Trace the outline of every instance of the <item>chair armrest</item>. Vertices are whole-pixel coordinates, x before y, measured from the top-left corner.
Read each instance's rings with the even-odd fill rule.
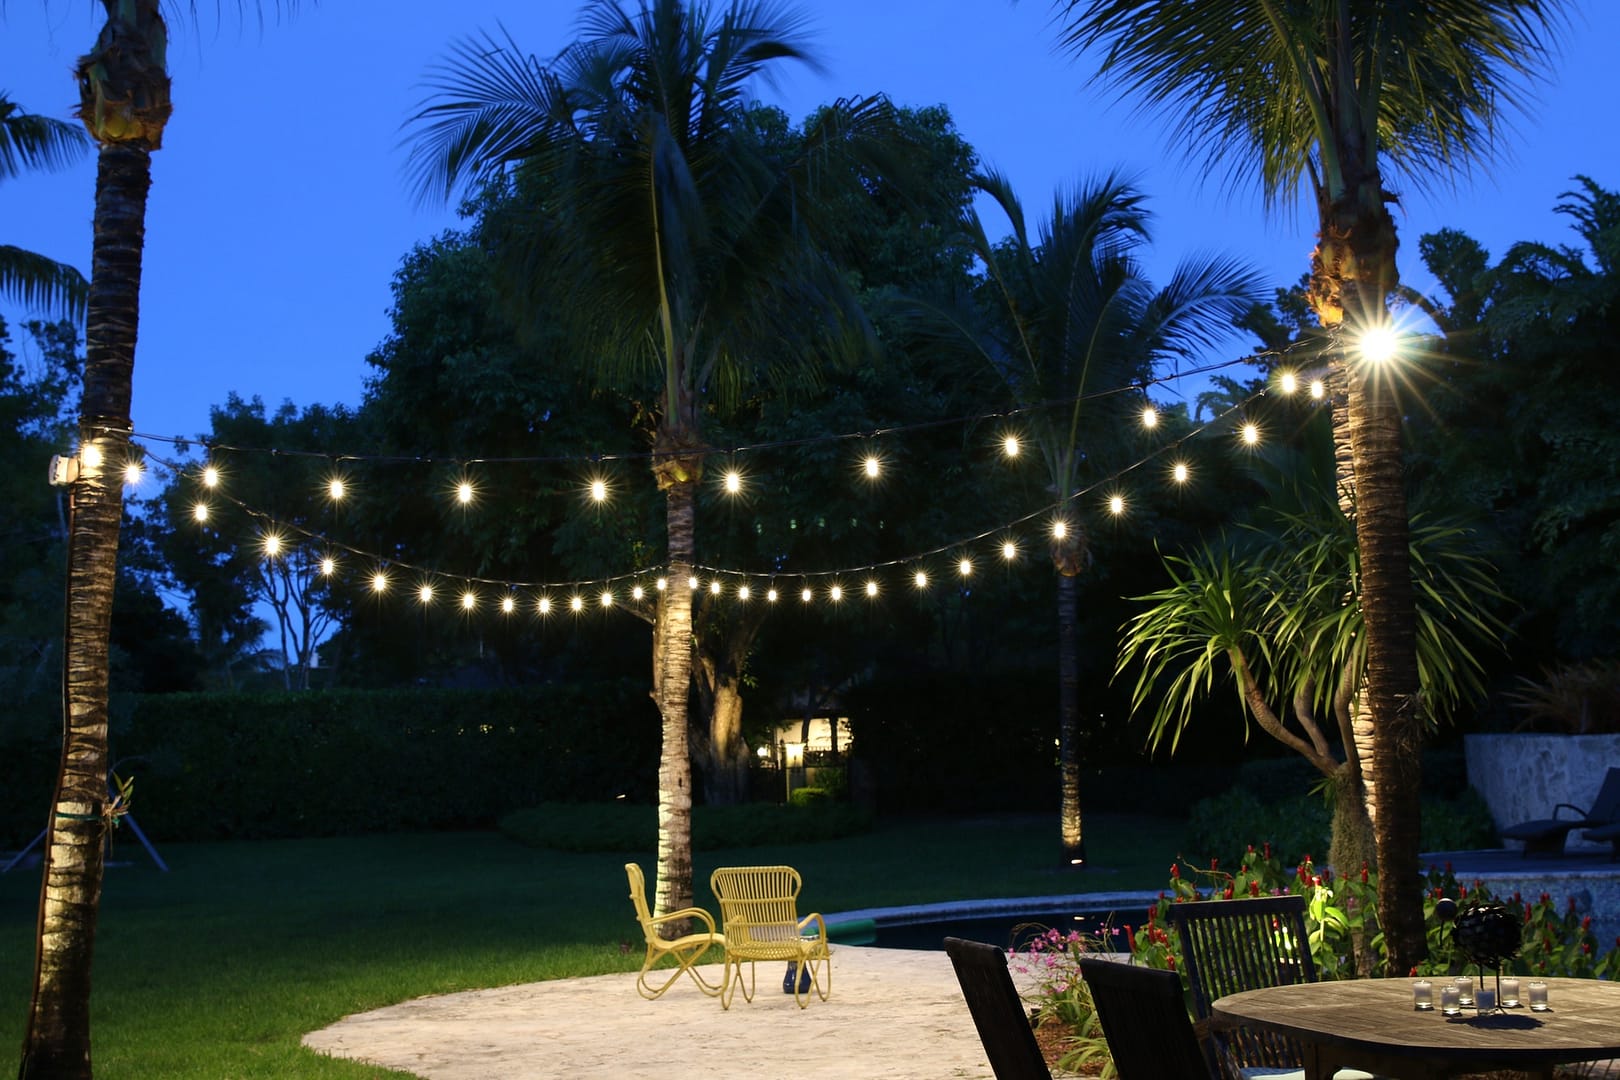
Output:
[[[826,940],[827,932],[823,916],[818,912],[813,912],[799,920],[797,927],[801,936],[812,923],[817,927],[817,937],[822,940]]]
[[[653,917],[649,921],[654,927],[663,923],[688,918],[695,918],[705,924],[710,935],[716,935],[716,927],[712,917],[707,911],[701,908],[692,907]]]

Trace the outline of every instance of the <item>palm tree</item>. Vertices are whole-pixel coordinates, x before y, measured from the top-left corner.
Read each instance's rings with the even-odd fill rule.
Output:
[[[107,19],[92,50],[78,61],[79,117],[98,149],[91,274],[86,300],[86,355],[82,389],[76,476],[70,490],[64,659],[64,751],[47,827],[33,990],[18,1077],[90,1078],[90,973],[103,867],[103,840],[117,807],[109,798],[107,745],[110,623],[122,506],[122,470],[129,453],[131,387],[139,317],[139,295],[151,153],[159,148],[171,108],[166,59],[168,31],[157,0],[101,0]],[[297,0],[276,0],[291,10]]]
[[[507,276],[533,312],[568,321],[600,376],[632,390],[651,371],[660,387],[646,410],[654,419],[651,468],[666,501],[667,583],[653,611],[653,694],[662,722],[656,909],[663,913],[691,905],[691,772],[687,724],[693,672],[693,599],[686,585],[693,568],[696,490],[704,471],[703,411],[711,398],[726,405],[761,377],[790,381],[813,373],[817,350],[866,345],[865,321],[835,269],[808,240],[831,153],[888,113],[881,101],[834,105],[816,116],[790,159],[775,153],[746,103],[746,85],[782,61],[813,62],[804,44],[802,18],[773,3],[733,0],[722,10],[675,0],[644,0],[630,13],[616,0],[592,0],[580,14],[581,38],[547,64],[523,55],[511,41],[486,37],[461,43],[430,85],[432,95],[410,122],[415,128],[411,162],[419,194],[438,199],[510,172],[520,191],[535,193],[506,243],[515,270]]]
[[[1149,105],[1175,111],[1177,131],[1213,161],[1230,156],[1234,176],[1257,175],[1269,204],[1291,204],[1306,180],[1316,203],[1319,230],[1307,295],[1323,327],[1358,334],[1389,327],[1387,296],[1398,286],[1395,225],[1387,204],[1396,199],[1383,175],[1384,160],[1419,188],[1439,169],[1486,156],[1496,147],[1497,119],[1517,101],[1519,77],[1538,70],[1547,58],[1543,37],[1556,25],[1557,0],[1059,0],[1064,47],[1101,52],[1098,78],[1116,78]],[[1352,470],[1368,655],[1366,680],[1379,869],[1379,913],[1388,938],[1390,971],[1405,971],[1426,954],[1418,875],[1419,815],[1421,704],[1401,454],[1401,414],[1391,377],[1367,357],[1340,353],[1333,363],[1344,406]]]
[[[0,181],[16,177],[29,168],[58,169],[66,167],[88,149],[89,141],[80,129],[65,121],[25,112],[0,91]],[[11,245],[0,244],[0,297],[78,322],[84,318],[87,284],[78,269]]]
[[[1091,562],[1089,534],[1080,505],[1070,501],[1112,448],[1128,442],[1128,414],[1141,411],[1139,397],[1101,392],[1147,383],[1159,361],[1192,353],[1218,339],[1259,294],[1258,276],[1227,259],[1194,259],[1178,266],[1169,285],[1155,291],[1135,258],[1134,250],[1150,238],[1142,195],[1117,176],[1107,176],[1058,197],[1034,244],[1030,241],[1023,208],[1005,179],[992,171],[978,181],[1011,221],[1012,235],[1005,244],[992,244],[977,212],[969,212],[965,224],[973,249],[983,264],[999,330],[980,344],[984,355],[1017,405],[1030,410],[1025,420],[1029,436],[1042,455],[1047,480],[1060,505],[1049,549],[1058,578],[1060,829],[1063,859],[1070,865],[1084,865],[1078,745],[1079,691],[1077,578]],[[1067,409],[1045,408],[1058,401]]]

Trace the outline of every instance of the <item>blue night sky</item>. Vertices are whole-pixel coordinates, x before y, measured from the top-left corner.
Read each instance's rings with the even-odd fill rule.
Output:
[[[492,0],[326,0],[278,21],[268,0],[264,28],[236,22],[236,4],[199,2],[200,20],[172,19],[173,120],[153,167],[133,414],[137,432],[192,436],[208,430],[208,410],[232,391],[276,403],[358,403],[369,370],[363,358],[387,334],[391,274],[411,247],[456,223],[450,208],[416,208],[403,180],[402,123],[420,99],[423,76],[456,38],[504,26],[524,50],[550,57],[569,40],[578,6],[570,0],[502,4]],[[1048,4],[1032,0],[820,0],[808,5],[826,73],[797,69],[757,94],[797,119],[835,97],[881,92],[906,105],[945,104],[985,162],[1007,172],[1031,214],[1043,213],[1056,187],[1116,167],[1136,177],[1157,212],[1155,274],[1194,251],[1222,250],[1254,261],[1279,287],[1299,278],[1314,242],[1306,205],[1268,218],[1252,189],[1234,191],[1181,156],[1162,122],[1143,120],[1105,91],[1087,87],[1088,67],[1053,53]],[[1398,210],[1404,280],[1420,289],[1432,285],[1417,259],[1417,237],[1442,226],[1462,228],[1500,256],[1513,241],[1576,242],[1553,206],[1577,172],[1620,188],[1620,147],[1612,114],[1612,42],[1620,38],[1620,1],[1578,0],[1551,82],[1537,87],[1531,115],[1514,117],[1504,161],[1461,178],[1458,191],[1407,192]],[[101,5],[86,0],[8,0],[0,17],[0,86],[28,110],[68,118],[77,98],[71,66],[95,39]],[[95,165],[88,159],[70,172],[34,175],[0,186],[0,235],[6,241],[88,269]]]

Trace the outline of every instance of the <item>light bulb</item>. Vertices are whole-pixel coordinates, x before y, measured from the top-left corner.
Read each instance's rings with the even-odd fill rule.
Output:
[[[813,591],[808,587],[804,587],[801,592],[801,600],[805,602],[810,602],[813,597]]]
[[[263,548],[265,556],[273,558],[280,554],[282,547],[282,540],[280,536],[274,533],[264,536],[263,543]]]
[[[746,601],[750,599],[751,595],[751,589],[746,585],[741,585],[737,591],[737,596],[740,601]]]
[[[917,588],[926,588],[928,584],[928,576],[926,572],[918,570],[914,575],[914,582]]]
[[[1009,434],[1005,438],[1003,444],[1003,449],[1006,456],[1010,458],[1017,457],[1021,448],[1019,440],[1016,435]]]
[[[550,598],[546,596],[541,596],[537,602],[537,610],[540,615],[548,615],[552,607],[552,602]]]
[[[655,587],[657,591],[662,592],[667,590],[668,584],[667,578],[663,577],[658,577],[655,582]]]
[[[473,485],[469,482],[464,480],[459,483],[456,490],[456,499],[463,505],[469,504],[474,500],[475,491]]]
[[[1156,427],[1158,420],[1158,416],[1155,408],[1151,405],[1144,408],[1141,414],[1141,423],[1146,428],[1151,429]]]
[[[779,596],[778,591],[774,588],[769,588],[766,595],[767,602],[771,603],[775,603]]]
[[[326,557],[322,559],[320,566],[320,573],[324,576],[330,576],[334,574],[336,570],[336,561],[331,557]]]
[[[710,593],[713,595],[719,595],[722,591],[722,583],[717,579],[711,581],[710,586]]]
[[[965,578],[971,575],[973,568],[971,561],[966,558],[962,558],[958,564],[958,569],[961,576]]]
[[[511,614],[515,610],[516,602],[512,596],[509,595],[502,598],[500,607],[503,614]]]
[[[1260,433],[1257,425],[1252,422],[1247,422],[1242,425],[1241,434],[1244,443],[1248,445],[1256,445],[1259,441]]]
[[[1060,519],[1054,521],[1051,529],[1054,539],[1061,540],[1066,539],[1068,532],[1067,523]]]
[[[606,482],[600,479],[596,479],[591,482],[590,487],[590,495],[593,501],[600,502],[605,501],[607,497],[607,487]]]
[[[632,598],[637,601],[643,600],[645,596],[645,591],[644,587],[638,584],[632,588]]]
[[[141,465],[137,462],[128,462],[125,466],[123,472],[125,484],[131,486],[138,485],[142,479],[143,473]]]
[[[198,522],[207,522],[209,515],[209,509],[207,505],[203,503],[196,503],[193,509],[193,517]]]
[[[100,466],[102,462],[102,454],[98,446],[92,442],[84,444],[81,448],[79,456],[83,465],[90,468],[95,468]]]
[[[1001,550],[1003,557],[1008,560],[1012,560],[1016,558],[1017,554],[1017,549],[1015,544],[1011,541],[1005,541],[1002,545]]]
[[[830,599],[834,602],[840,602],[843,597],[843,591],[841,586],[835,585],[830,587],[829,594]]]
[[[1111,513],[1116,515],[1124,513],[1125,508],[1125,499],[1120,495],[1115,494],[1108,499],[1108,507]]]
[[[867,580],[865,588],[867,597],[877,597],[879,589],[878,583],[874,580]]]
[[[614,598],[611,589],[604,589],[600,595],[600,602],[603,608],[607,608],[612,606]]]
[[[1379,326],[1368,330],[1361,335],[1359,346],[1363,359],[1373,363],[1381,364],[1392,360],[1398,355],[1401,342],[1400,336],[1391,326]]]
[[[1188,465],[1185,463],[1179,462],[1174,465],[1172,474],[1174,479],[1177,483],[1185,483],[1189,478],[1190,473]]]
[[[374,574],[371,580],[373,591],[379,593],[383,592],[387,589],[388,583],[387,577],[383,572],[379,571]]]
[[[734,494],[740,492],[742,485],[742,479],[740,473],[734,470],[730,470],[724,474],[724,488],[727,493]]]
[[[328,491],[329,497],[335,501],[343,499],[346,494],[346,486],[344,481],[339,478],[332,478],[328,484]]]
[[[688,581],[688,585],[689,589],[694,590],[698,589],[700,585],[699,578],[695,576],[689,576]]]
[[[1325,386],[1322,380],[1313,380],[1310,384],[1310,394],[1313,399],[1322,399],[1325,395]]]
[[[430,603],[433,599],[434,591],[432,585],[424,584],[418,590],[419,601],[424,604]]]
[[[464,610],[470,611],[475,609],[477,605],[477,599],[475,594],[469,591],[464,593],[461,598],[461,605]]]
[[[203,472],[203,484],[207,487],[212,488],[217,486],[219,482],[220,476],[218,469],[210,465],[205,468]]]
[[[584,604],[583,598],[576,594],[570,598],[569,604],[570,610],[577,613],[583,610]]]
[[[881,469],[881,463],[879,458],[873,455],[868,455],[864,460],[863,466],[866,475],[870,478],[875,478],[879,476]]]
[[[1297,391],[1297,379],[1294,373],[1290,371],[1286,371],[1280,374],[1279,381],[1280,388],[1283,394],[1291,394]]]

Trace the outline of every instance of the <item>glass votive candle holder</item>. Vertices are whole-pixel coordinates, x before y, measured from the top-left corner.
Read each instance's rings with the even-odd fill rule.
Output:
[[[1450,1016],[1458,1015],[1461,1011],[1460,1000],[1460,990],[1453,982],[1440,986],[1440,1007],[1443,1015]]]
[[[1548,986],[1543,980],[1531,980],[1528,985],[1528,1000],[1530,1009],[1537,1012],[1548,1011],[1550,1007],[1549,1003]]]
[[[1431,1011],[1434,1007],[1432,982],[1419,979],[1412,984],[1414,1009],[1418,1011]]]
[[[1471,976],[1457,976],[1454,980],[1454,984],[1457,988],[1460,996],[1459,1001],[1461,1005],[1468,1006],[1473,1004],[1474,990],[1474,983]]]
[[[1520,1006],[1519,994],[1520,990],[1520,984],[1518,979],[1513,977],[1503,977],[1500,981],[1500,989],[1501,995],[1500,1006],[1507,1008],[1515,1008]]]
[[[1496,994],[1494,988],[1482,987],[1475,993],[1475,1003],[1477,1011],[1482,1014],[1494,1011],[1496,1007]]]

